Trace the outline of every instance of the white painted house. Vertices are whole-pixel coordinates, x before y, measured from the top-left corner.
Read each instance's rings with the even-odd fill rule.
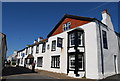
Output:
[[[35,69],[40,69],[55,72],[68,74],[66,75],[74,77],[80,77],[78,78],[84,77],[92,79],[101,79],[106,77],[112,75],[120,73],[120,39],[120,34],[116,33],[112,24],[110,16],[107,12],[107,10],[102,11],[102,20],[100,21],[94,18],[83,17],[71,15],[66,14],[58,23],[47,36],[47,39],[44,39],[38,38],[38,41],[34,41],[34,44],[30,45],[23,49],[19,51],[18,52],[18,62],[17,62],[19,66],[23,66],[31,68],[31,66],[32,62],[36,62],[36,66]]]
[[[11,64],[9,65],[14,66],[16,66],[17,56],[17,52],[18,51],[14,50],[14,53],[7,57],[7,62],[11,61],[10,62]]]

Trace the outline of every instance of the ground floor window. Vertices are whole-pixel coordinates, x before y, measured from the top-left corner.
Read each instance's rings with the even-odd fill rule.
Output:
[[[42,67],[43,59],[43,57],[38,57],[37,60],[37,67]]]
[[[51,67],[54,68],[60,68],[60,56],[52,56],[51,59]]]
[[[71,70],[75,70],[75,61],[78,61],[78,64],[77,65],[79,70],[83,70],[83,55],[79,54],[78,55],[78,60],[75,60],[75,54],[73,55],[69,55],[69,69]]]
[[[69,63],[70,69],[75,69],[75,55],[70,55],[69,58]]]
[[[83,65],[84,67],[83,62],[83,55],[79,54],[78,57],[78,66],[79,70],[83,70]]]

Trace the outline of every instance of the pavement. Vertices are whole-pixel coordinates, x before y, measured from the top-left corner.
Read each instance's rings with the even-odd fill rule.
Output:
[[[66,80],[71,81],[69,80],[74,81],[72,80],[77,81],[98,81],[98,80],[91,79],[81,78],[76,78],[70,77],[65,74],[61,73],[57,73],[48,71],[40,70],[35,70],[35,72],[34,72],[31,70],[27,68],[23,67],[5,67],[2,72],[2,77],[3,81],[11,81],[9,80],[13,81],[16,80],[14,81],[18,80],[17,81],[21,80],[19,81],[24,80],[26,81],[27,80],[31,81],[30,80],[34,81],[32,80],[39,80],[39,79],[43,80],[41,79],[46,80],[53,80],[51,81],[56,80],[54,81],[59,80],[63,80],[61,81]],[[120,81],[120,74],[112,76],[111,76],[104,79],[100,80],[99,81]]]

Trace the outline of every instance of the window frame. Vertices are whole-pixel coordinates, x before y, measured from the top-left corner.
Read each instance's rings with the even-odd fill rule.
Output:
[[[58,56],[51,56],[51,68],[60,68],[60,55],[56,55]]]
[[[102,37],[103,47],[104,49],[108,49],[108,45],[107,36],[107,32],[104,30],[102,30]]]
[[[37,57],[37,67],[41,67],[43,66],[43,57],[39,57]],[[38,59],[40,58],[41,59],[40,62],[41,62],[39,66],[38,65],[38,61],[39,63]]]
[[[39,53],[39,45],[40,44],[36,45],[36,54]]]
[[[78,44],[79,46],[83,46],[84,39],[83,36],[84,38],[84,33],[80,31],[77,32],[78,36]],[[79,32],[80,34],[80,39],[79,36]],[[80,42],[80,43],[79,44],[79,42]]]
[[[53,40],[52,43],[51,47],[51,51],[56,51],[56,40]],[[54,44],[55,44],[55,45],[54,46]]]
[[[69,34],[69,46],[75,46],[75,32],[73,32]],[[72,42],[73,42],[73,43],[72,44]]]
[[[46,43],[43,43],[42,46],[42,53],[45,53],[46,49]]]

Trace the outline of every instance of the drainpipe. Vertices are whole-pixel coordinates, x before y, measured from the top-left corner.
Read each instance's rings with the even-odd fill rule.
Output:
[[[102,38],[101,33],[102,35],[101,30],[100,24],[97,20],[99,29],[100,39],[100,43],[101,55],[101,60],[102,66],[101,64],[102,67],[102,71],[103,77],[104,79],[104,62],[103,51]]]

